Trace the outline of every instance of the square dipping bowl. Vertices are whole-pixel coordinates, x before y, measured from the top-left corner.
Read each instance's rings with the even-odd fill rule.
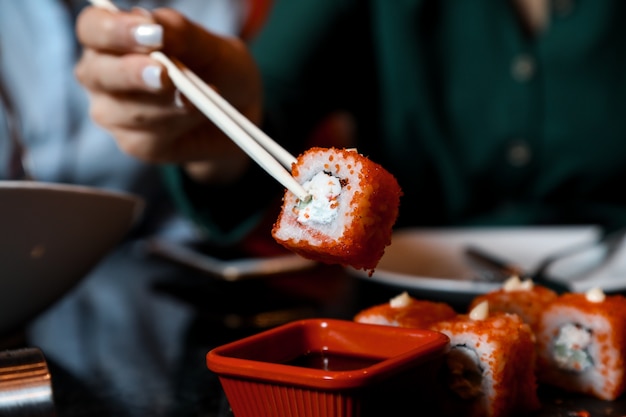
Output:
[[[296,321],[220,346],[208,352],[206,357],[207,367],[218,376],[235,417],[355,417],[393,415],[405,415],[411,409],[411,414],[428,412],[434,401],[437,375],[449,343],[448,337],[441,333],[427,330],[402,328],[332,319],[305,319]]]

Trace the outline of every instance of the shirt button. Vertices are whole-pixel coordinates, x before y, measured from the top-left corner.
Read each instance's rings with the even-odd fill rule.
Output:
[[[533,77],[535,73],[535,61],[532,56],[525,54],[521,54],[513,59],[511,70],[511,75],[516,81],[523,82],[529,81]]]
[[[522,167],[527,165],[531,161],[532,157],[532,153],[530,148],[528,144],[524,141],[514,141],[508,146],[506,155],[508,163],[512,166],[517,167]]]

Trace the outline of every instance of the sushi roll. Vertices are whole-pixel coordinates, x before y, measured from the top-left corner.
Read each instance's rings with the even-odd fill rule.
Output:
[[[626,328],[626,298],[620,295],[606,296],[600,289],[593,289],[585,293],[566,293],[550,304],[542,315],[536,335],[538,346],[538,377],[540,382],[564,389],[568,391],[584,393],[605,400],[614,400],[622,394],[625,388]]]
[[[537,385],[534,371],[535,351],[532,330],[518,315],[498,312],[490,312],[488,302],[481,302],[469,314],[459,315],[452,319],[436,323],[431,328],[447,335],[450,339],[450,348],[447,354],[441,377],[442,395],[439,401],[442,407],[441,414],[448,416],[487,417],[500,417],[526,413],[538,409],[540,404],[537,394]]]
[[[385,247],[391,243],[392,228],[397,218],[399,203],[402,192],[394,176],[380,166],[354,150],[331,148],[312,148],[299,156],[292,168],[292,174],[309,194],[310,198],[306,201],[302,201],[289,191],[285,192],[281,211],[272,231],[274,239],[288,249],[305,257],[319,262],[349,266],[372,273],[383,254]]]
[[[473,299],[468,309],[472,309],[484,301],[488,301],[490,311],[494,312],[497,311],[516,314],[520,316],[522,320],[530,326],[532,331],[536,331],[542,313],[548,305],[558,297],[557,293],[546,287],[534,284],[532,280],[520,280],[518,276],[513,276],[506,281],[501,288],[479,296]]]
[[[362,323],[386,325],[399,327],[420,328],[427,328],[437,322],[453,318],[457,314],[453,308],[446,303],[415,299],[406,292],[404,292],[393,298],[387,303],[374,306],[361,311],[354,317],[354,321]]]

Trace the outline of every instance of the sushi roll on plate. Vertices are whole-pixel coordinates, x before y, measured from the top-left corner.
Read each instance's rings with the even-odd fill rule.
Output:
[[[469,308],[470,310],[484,301],[488,301],[490,311],[493,312],[497,311],[516,314],[535,331],[536,331],[542,313],[548,305],[558,297],[557,293],[546,287],[534,284],[532,280],[520,280],[518,276],[513,276],[505,282],[501,288],[476,297],[471,302]]]
[[[440,321],[450,319],[457,315],[454,309],[446,303],[415,299],[406,292],[403,292],[390,300],[388,303],[378,305],[362,310],[354,317],[354,321],[362,323],[386,325],[399,327],[418,328],[427,328],[433,324]]]
[[[605,400],[614,400],[624,392],[626,379],[626,298],[620,295],[607,296],[599,289],[592,289],[585,293],[565,293],[550,304],[542,314],[539,329],[536,334],[538,347],[538,374],[539,382],[562,388],[568,391],[584,393]]]
[[[342,265],[373,272],[391,239],[392,228],[397,218],[399,203],[402,192],[394,176],[379,165],[354,150],[331,148],[312,148],[299,156],[292,168],[292,175],[309,194],[310,198],[303,202],[287,189],[284,196],[282,209],[272,231],[274,239],[288,249],[306,258],[325,263]]]
[[[470,313],[434,324],[431,328],[447,335],[450,339],[450,349],[446,356],[446,365],[441,376],[442,396],[439,401],[442,407],[441,413],[446,416],[487,417],[500,417],[527,413],[538,409],[540,404],[537,394],[537,385],[534,371],[535,351],[533,336],[530,328],[518,315],[489,311],[489,305],[486,301],[477,305]]]

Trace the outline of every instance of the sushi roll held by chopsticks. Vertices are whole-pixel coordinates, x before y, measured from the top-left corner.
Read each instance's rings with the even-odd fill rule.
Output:
[[[331,148],[311,148],[297,158],[297,162],[292,165],[292,175],[301,184],[310,196],[305,202],[289,191],[285,192],[282,209],[272,231],[274,239],[288,249],[305,257],[324,263],[345,265],[372,272],[383,254],[385,247],[391,243],[392,228],[397,218],[399,202],[402,192],[394,176],[380,166],[354,150]]]
[[[539,382],[559,387],[568,391],[588,394],[604,400],[614,400],[624,392],[626,379],[626,298],[619,295],[606,296],[600,289],[591,289],[586,294],[578,293],[567,293],[560,296],[548,306],[542,315],[537,334],[538,352],[538,374]]]

